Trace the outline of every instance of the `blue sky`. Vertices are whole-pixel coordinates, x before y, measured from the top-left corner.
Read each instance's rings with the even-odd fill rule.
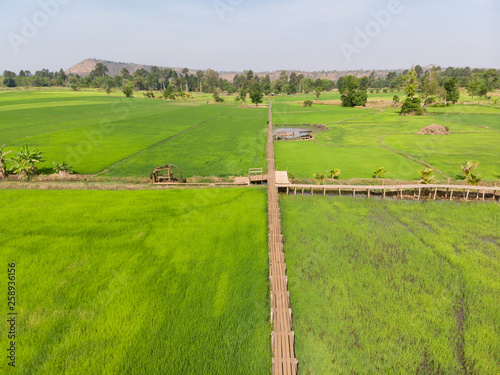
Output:
[[[187,67],[195,69],[236,70],[252,69],[256,71],[288,69],[307,70],[387,69],[407,68],[414,64],[426,65],[486,67],[500,68],[500,1],[496,0],[292,0],[187,0],[183,1],[129,0],[0,0],[0,71],[27,69],[33,71],[44,68],[52,70],[67,68],[86,58],[93,58],[174,67]]]

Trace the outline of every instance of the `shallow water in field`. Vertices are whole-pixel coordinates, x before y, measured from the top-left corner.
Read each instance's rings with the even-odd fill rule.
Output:
[[[273,136],[274,136],[279,132],[293,133],[293,136],[288,136],[284,139],[292,139],[299,138],[300,136],[300,132],[303,131],[308,131],[312,129],[300,128],[276,128],[273,132]]]

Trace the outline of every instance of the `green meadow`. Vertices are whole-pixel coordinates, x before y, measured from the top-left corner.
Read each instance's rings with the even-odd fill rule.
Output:
[[[213,176],[246,175],[249,168],[261,167],[266,169],[266,154],[267,134],[266,125],[268,110],[261,108],[230,108],[222,114],[172,139],[168,139],[153,146],[130,156],[108,167],[111,176],[117,176],[121,177],[146,175],[157,166],[166,164],[168,160],[180,167],[186,176]]]
[[[17,279],[17,374],[269,374],[271,370],[268,265],[266,205],[266,192],[260,189],[213,189],[207,190],[143,191],[1,191],[0,196],[2,225],[0,264],[16,263]],[[6,324],[1,324],[0,333],[2,348],[7,348]],[[7,304],[1,303],[1,315],[7,317]]]
[[[25,144],[43,151],[46,162],[40,165],[42,170],[52,168],[53,161],[70,163],[79,174],[93,174],[109,170],[115,176],[147,177],[156,166],[172,163],[178,165],[187,177],[194,175],[209,176],[222,176],[246,174],[249,167],[265,167],[265,133],[267,113],[264,109],[235,108],[231,105],[217,105],[197,99],[174,102],[168,102],[158,99],[128,98],[96,92],[46,91],[13,91],[0,94],[0,143],[15,151]]]
[[[53,166],[53,161],[70,163],[77,173],[116,177],[147,177],[156,166],[172,163],[181,169],[185,177],[245,175],[250,167],[266,167],[266,130],[267,112],[265,108],[241,108],[230,95],[223,105],[216,105],[208,94],[196,94],[193,99],[174,101],[141,98],[141,93],[136,93],[137,98],[126,98],[117,93],[109,95],[95,91],[52,90],[3,91],[0,95],[0,143],[15,151],[25,144],[43,151],[46,162],[41,164],[41,170],[48,173]],[[319,103],[305,109],[301,104],[305,99],[315,99],[314,94],[286,95],[264,99],[273,101],[273,121],[276,126],[301,126],[317,124],[327,125],[328,130],[316,133],[314,142],[276,142],[277,167],[287,171],[299,179],[312,179],[313,174],[337,168],[341,169],[340,179],[359,178],[371,178],[376,167],[383,166],[388,173],[383,177],[398,180],[416,180],[419,176],[418,170],[429,164],[435,169],[437,180],[461,179],[460,165],[468,160],[481,162],[477,170],[483,180],[491,181],[500,179],[500,108],[491,105],[459,104],[443,108],[430,106],[428,116],[419,117],[399,117],[398,110],[390,106],[394,93],[370,94],[367,108],[346,108],[331,104],[340,99],[338,91],[321,94]],[[451,133],[447,136],[415,135],[422,128],[435,123],[448,127]]]
[[[437,180],[462,179],[460,164],[465,164],[468,160],[481,162],[476,172],[481,174],[482,179],[491,181],[500,179],[500,127],[500,109],[494,106],[474,105],[457,105],[444,108],[429,108],[430,115],[420,117],[398,116],[398,109],[390,107],[343,108],[337,105],[325,105],[315,104],[311,107],[305,108],[299,103],[291,101],[287,103],[280,102],[273,106],[273,122],[276,127],[322,124],[328,127],[327,131],[316,132],[314,142],[295,142],[283,141],[275,142],[275,155],[278,168],[290,172],[298,179],[312,179],[314,173],[324,173],[328,170],[338,168],[342,171],[340,178],[371,178],[376,167],[383,166],[387,172],[384,177],[390,179],[416,180],[419,176],[418,171],[428,165],[435,169]],[[416,135],[419,130],[431,124],[438,124],[449,128],[451,135]]]
[[[301,374],[389,373],[414,374],[497,374],[500,349],[500,239],[498,232],[500,209],[497,204],[438,202],[379,201],[366,199],[281,196],[283,230],[296,344],[296,353]]]

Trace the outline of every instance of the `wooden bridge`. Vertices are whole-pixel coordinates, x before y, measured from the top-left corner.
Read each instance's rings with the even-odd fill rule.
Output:
[[[294,333],[292,330],[292,312],[290,306],[289,294],[287,288],[287,282],[285,258],[283,250],[283,240],[281,229],[279,204],[278,201],[278,191],[276,183],[276,176],[273,141],[272,104],[270,104],[269,111],[268,152],[268,209],[269,231],[269,250],[271,297],[271,321],[273,325],[272,339],[273,359],[273,374],[280,375],[296,374],[298,361],[295,357],[294,350]]]
[[[278,375],[297,374],[298,361],[295,356],[294,345],[294,334],[292,322],[292,311],[289,297],[285,258],[283,247],[278,196],[280,192],[288,194],[333,195],[365,195],[369,198],[371,197],[405,199],[419,199],[477,200],[491,199],[500,201],[500,187],[459,185],[417,184],[395,185],[327,185],[289,184],[286,172],[275,172],[275,165],[273,139],[272,104],[269,106],[268,152],[268,173],[266,177],[268,185],[269,254],[271,294],[271,323],[273,324],[272,341],[273,358],[272,363],[272,373]],[[263,178],[264,174],[262,170],[253,169],[249,173],[249,180]]]
[[[402,199],[409,198],[418,200],[423,199],[446,199],[451,200],[455,199],[468,201],[473,199],[483,201],[487,199],[500,200],[500,187],[460,185],[417,184],[397,185],[320,185],[298,184],[275,184],[278,190],[287,194],[300,195],[308,194],[337,195],[341,196],[347,194],[354,196],[362,194],[368,197],[377,196],[383,199],[389,197]]]
[[[264,174],[263,168],[251,168],[250,167],[248,176],[249,182],[250,183],[254,182],[258,182],[262,183],[267,181],[268,177],[266,174]]]

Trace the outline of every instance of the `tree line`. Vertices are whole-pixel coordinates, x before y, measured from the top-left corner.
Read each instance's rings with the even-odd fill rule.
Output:
[[[193,74],[186,67],[180,72],[169,68],[163,69],[153,66],[149,71],[143,68],[137,70],[132,73],[125,68],[121,69],[120,75],[110,76],[108,68],[102,63],[98,63],[89,75],[81,77],[77,74],[66,74],[62,68],[57,72],[53,72],[43,69],[32,74],[29,70],[22,70],[17,74],[11,71],[4,71],[2,83],[8,87],[28,86],[35,87],[64,86],[71,86],[75,88],[81,88],[122,89],[127,86],[139,91],[146,90],[164,91],[170,88],[174,92],[202,92],[207,93],[226,92],[231,94],[244,89],[249,93],[256,82],[260,85],[263,93],[267,95],[273,93],[277,94],[282,93],[288,94],[307,93],[315,90],[319,87],[323,91],[328,91],[335,88],[334,81],[326,79],[319,79],[313,80],[295,72],[289,74],[285,71],[281,72],[279,79],[271,80],[269,74],[258,76],[251,70],[246,71],[242,74],[236,74],[232,82],[219,76],[217,72],[211,69],[199,70]]]
[[[374,71],[368,76],[358,78],[351,75],[341,77],[336,81],[318,78],[314,80],[301,74],[281,72],[278,78],[271,80],[270,75],[259,76],[251,70],[235,75],[232,82],[219,76],[213,69],[199,70],[195,73],[186,68],[179,72],[171,68],[163,69],[153,66],[149,71],[143,68],[137,70],[132,73],[123,67],[119,75],[110,76],[107,66],[98,62],[89,75],[81,77],[77,74],[66,74],[62,68],[57,72],[52,72],[47,69],[43,69],[32,74],[29,70],[22,70],[17,74],[11,71],[4,71],[1,83],[8,87],[29,86],[33,87],[70,86],[76,90],[80,88],[98,88],[108,90],[117,89],[122,90],[128,87],[133,90],[145,91],[149,90],[166,92],[166,97],[172,93],[187,92],[219,93],[254,92],[258,90],[265,94],[289,94],[330,91],[336,88],[345,96],[343,102],[347,105],[363,102],[366,90],[400,90],[406,86],[405,77],[409,74],[410,69],[399,74],[393,70],[384,77],[375,77]],[[485,97],[488,92],[500,88],[499,70],[493,69],[449,68],[443,69],[438,66],[422,67],[418,65],[411,69],[416,75],[415,80],[419,90],[431,92],[428,98],[437,97],[451,86],[458,88],[467,88],[473,97]],[[450,96],[447,101],[455,102],[454,97]]]

